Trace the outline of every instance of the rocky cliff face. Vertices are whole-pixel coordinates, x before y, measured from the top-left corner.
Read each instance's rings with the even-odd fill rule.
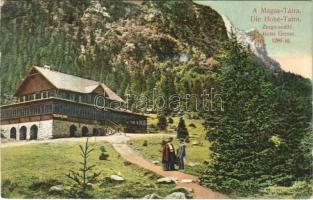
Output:
[[[244,31],[238,28],[234,27],[228,18],[224,16],[222,16],[229,38],[231,34],[232,31],[236,36],[238,40],[238,41],[250,49],[256,56],[261,61],[268,67],[271,69],[281,69],[280,64],[268,55],[265,42],[264,40],[264,36],[256,30],[254,29],[248,31]]]

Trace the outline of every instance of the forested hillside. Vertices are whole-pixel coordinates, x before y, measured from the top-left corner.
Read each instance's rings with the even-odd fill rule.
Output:
[[[48,65],[57,70],[105,82],[122,96],[127,93],[138,94],[150,93],[154,87],[161,88],[165,84],[172,81],[173,90],[177,89],[181,93],[185,92],[185,88],[196,92],[200,91],[199,84],[210,85],[212,76],[212,58],[217,49],[220,42],[226,40],[227,36],[222,18],[211,8],[195,4],[190,0],[170,2],[144,2],[140,4],[128,3],[123,1],[95,0],[81,0],[51,1],[40,0],[36,1],[5,1],[2,11],[1,30],[1,44],[2,60],[0,69],[2,88],[2,95],[7,100],[28,71],[32,65]]]

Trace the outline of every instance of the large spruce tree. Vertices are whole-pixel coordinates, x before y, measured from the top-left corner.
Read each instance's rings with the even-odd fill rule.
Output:
[[[225,111],[215,124],[215,127],[208,132],[208,138],[212,143],[211,149],[212,153],[212,161],[205,172],[201,179],[203,183],[214,189],[228,193],[236,192],[237,194],[246,195],[252,194],[264,187],[271,185],[290,185],[290,182],[295,180],[295,175],[299,169],[299,163],[303,162],[296,158],[295,151],[298,156],[302,154],[300,144],[304,134],[303,129],[307,120],[303,121],[303,113],[299,107],[300,103],[292,99],[286,100],[282,109],[287,109],[281,114],[278,109],[282,106],[281,94],[277,91],[279,88],[274,82],[275,76],[273,72],[265,68],[254,60],[247,49],[239,44],[234,37],[222,45],[219,56],[219,60],[221,64],[221,72],[219,76],[219,91],[222,95],[224,101]],[[283,98],[288,98],[287,94]]]

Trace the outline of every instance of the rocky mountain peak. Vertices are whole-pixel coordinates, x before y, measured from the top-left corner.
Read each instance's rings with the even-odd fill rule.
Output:
[[[227,32],[229,38],[230,37],[232,32],[236,35],[238,42],[239,42],[250,49],[255,55],[255,56],[263,62],[268,68],[273,69],[281,69],[281,67],[279,63],[275,60],[269,56],[267,51],[264,37],[260,32],[255,29],[250,30],[246,31],[240,29],[234,26],[226,16],[222,16]]]

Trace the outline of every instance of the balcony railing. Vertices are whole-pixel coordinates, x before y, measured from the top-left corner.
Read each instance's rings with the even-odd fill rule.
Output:
[[[1,118],[2,120],[18,118],[31,116],[35,116],[49,114],[66,115],[64,116],[86,119],[103,121],[107,120],[122,124],[146,125],[146,117],[130,113],[121,112],[117,111],[105,110],[99,110],[94,107],[90,105],[86,105],[78,103],[65,101],[61,100],[57,100],[55,101],[47,102],[43,102],[35,104],[23,105],[14,105],[7,107],[1,108]]]

